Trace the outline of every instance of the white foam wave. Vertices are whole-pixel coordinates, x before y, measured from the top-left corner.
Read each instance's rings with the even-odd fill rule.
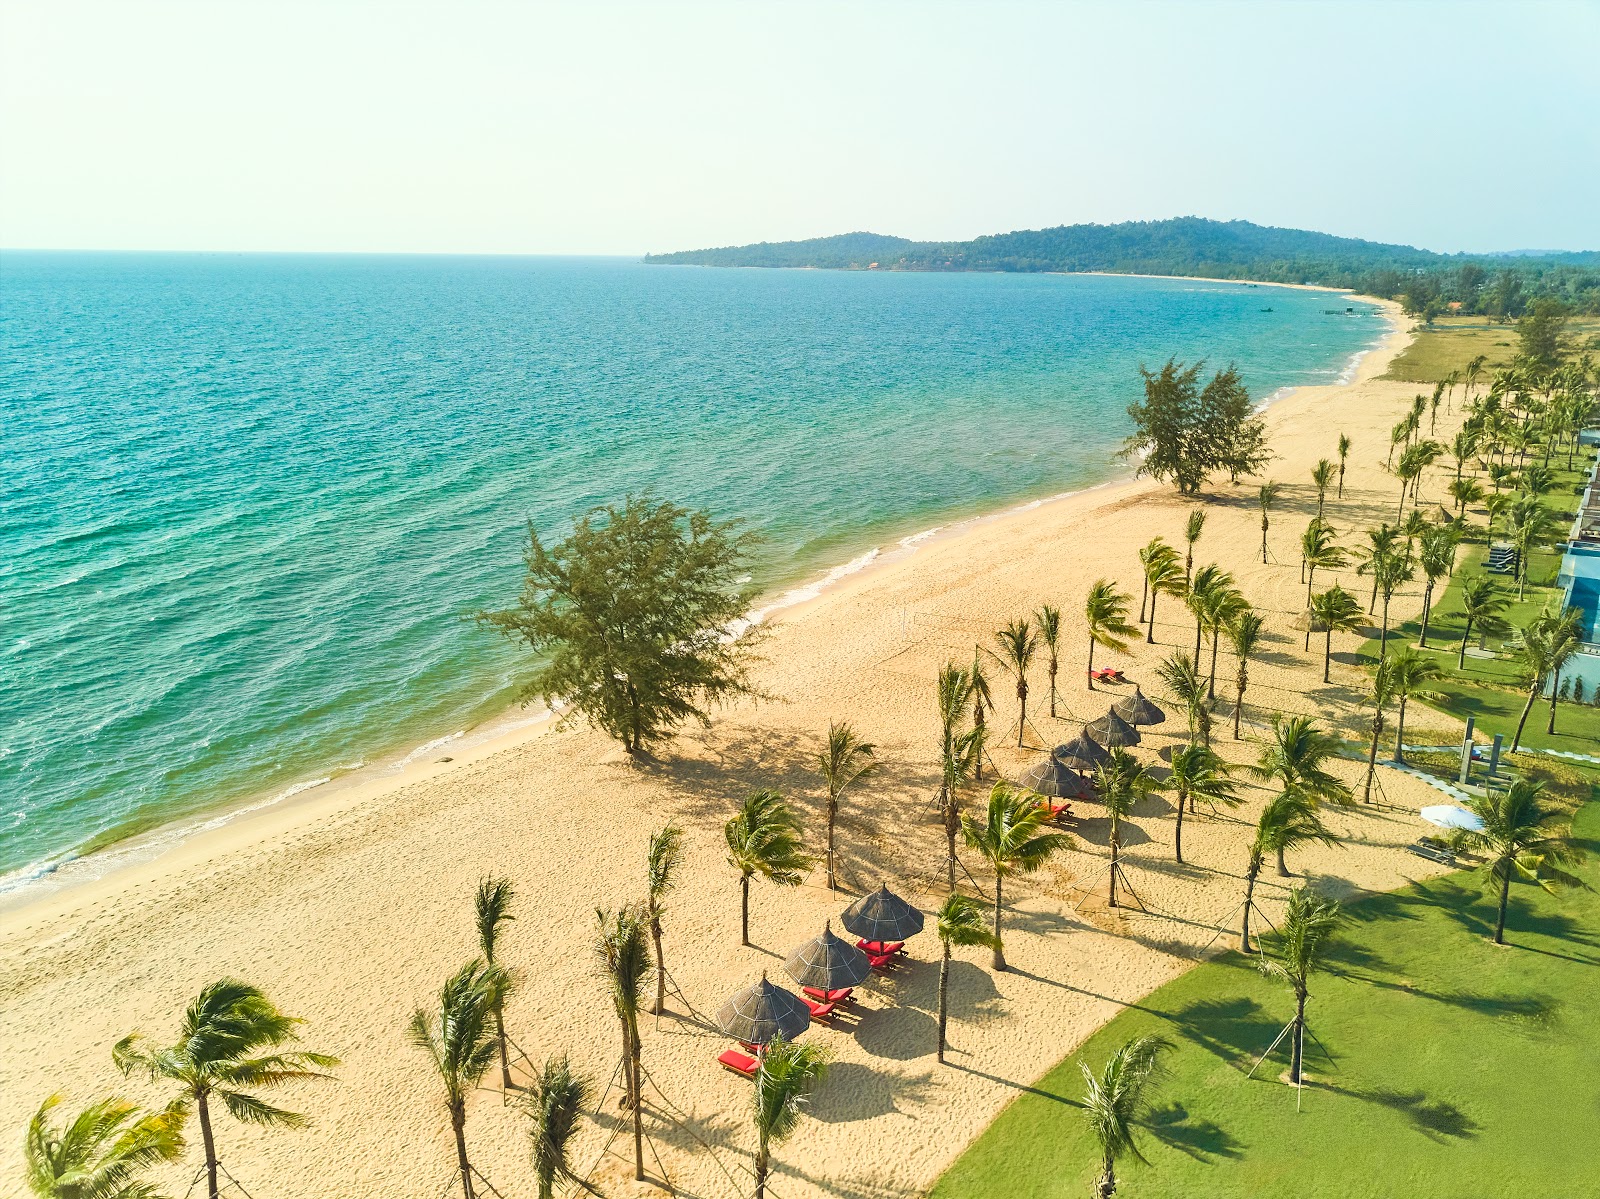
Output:
[[[465,730],[459,730],[452,733],[427,742],[419,746],[402,759],[399,764],[402,767],[411,763],[422,756],[460,739],[465,736]]]
[[[844,579],[865,569],[880,556],[880,547],[874,547],[859,556],[829,570],[819,579],[786,592],[767,605],[750,611],[743,619],[732,622],[726,635],[736,637],[751,628],[762,623],[775,612],[809,602]]]

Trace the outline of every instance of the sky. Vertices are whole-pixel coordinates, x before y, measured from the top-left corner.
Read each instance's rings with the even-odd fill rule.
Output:
[[[481,2],[0,0],[0,246],[56,248],[626,254],[867,231],[938,240],[1052,225],[1195,215],[1304,228],[1447,251],[1600,247],[1600,0],[1445,0],[1053,3],[762,3]]]

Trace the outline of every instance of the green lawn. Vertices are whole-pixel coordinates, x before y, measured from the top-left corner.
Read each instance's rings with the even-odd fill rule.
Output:
[[[1570,892],[1551,897],[1526,884],[1514,887],[1506,949],[1487,942],[1493,911],[1472,874],[1458,874],[1353,904],[1333,974],[1316,979],[1307,1018],[1333,1062],[1309,1045],[1311,1084],[1297,1113],[1294,1091],[1277,1079],[1286,1067],[1280,1056],[1247,1081],[1249,1067],[1293,1014],[1292,996],[1232,954],[1197,967],[1120,1015],[1010,1105],[938,1181],[933,1199],[1085,1197],[1097,1172],[1096,1152],[1077,1104],[1084,1090],[1079,1060],[1099,1068],[1118,1045],[1139,1034],[1160,1033],[1178,1045],[1139,1143],[1150,1165],[1130,1160],[1119,1170],[1119,1197],[1146,1199],[1403,1196],[1409,1199],[1487,1199],[1504,1196],[1600,1197],[1595,1141],[1600,1096],[1600,892]],[[1575,826],[1593,855],[1600,847],[1600,803],[1589,803]],[[1600,887],[1600,856],[1591,856],[1581,873]]]
[[[1485,380],[1496,369],[1510,364],[1516,355],[1518,341],[1515,324],[1497,325],[1482,316],[1467,317],[1440,317],[1430,326],[1418,326],[1413,342],[1395,358],[1383,378],[1431,385],[1452,371],[1463,370],[1467,363],[1478,354],[1486,355]],[[1587,317],[1571,318],[1567,325],[1567,338],[1575,344],[1585,344],[1600,331],[1600,321]]]

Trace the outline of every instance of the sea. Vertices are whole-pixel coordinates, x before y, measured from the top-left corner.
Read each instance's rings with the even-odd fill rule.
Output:
[[[1070,275],[727,270],[649,265],[625,258],[377,256],[0,252],[0,893],[114,858],[120,846],[155,843],[358,772],[394,770],[511,719],[529,656],[473,624],[470,613],[515,600],[528,524],[557,539],[583,511],[639,491],[743,521],[763,539],[750,569],[773,606],[806,598],[886,551],[910,552],[929,531],[996,510],[1098,485],[1130,471],[1118,454],[1144,366],[1176,359],[1237,366],[1255,399],[1344,378],[1387,329],[1374,306],[1330,292],[1188,280]]]

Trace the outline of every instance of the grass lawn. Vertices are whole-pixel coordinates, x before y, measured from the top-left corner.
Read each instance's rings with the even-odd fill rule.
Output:
[[[1487,357],[1483,387],[1494,370],[1509,365],[1516,355],[1517,339],[1515,324],[1496,325],[1483,316],[1437,318],[1432,326],[1418,326],[1412,343],[1393,360],[1383,379],[1432,385],[1454,370],[1463,371],[1470,360],[1481,353]],[[1568,320],[1565,336],[1576,345],[1586,344],[1600,332],[1600,319],[1581,317]]]
[[[1307,1023],[1335,1059],[1330,1064],[1308,1039],[1309,1085],[1298,1113],[1293,1090],[1277,1079],[1287,1067],[1281,1053],[1248,1080],[1249,1067],[1293,1014],[1292,996],[1233,953],[1197,967],[1118,1016],[1008,1107],[938,1181],[933,1199],[1084,1197],[1098,1173],[1097,1151],[1077,1104],[1084,1091],[1080,1059],[1098,1070],[1117,1047],[1136,1035],[1156,1032],[1177,1044],[1139,1141],[1149,1166],[1127,1158],[1118,1170],[1119,1196],[1140,1199],[1406,1197],[1410,1199],[1485,1199],[1502,1196],[1600,1197],[1595,1138],[1600,1102],[1600,890],[1547,895],[1530,885],[1514,885],[1505,949],[1488,943],[1494,911],[1474,874],[1456,874],[1352,904],[1332,973],[1314,980]],[[1582,809],[1574,829],[1593,855],[1580,871],[1592,886],[1600,885],[1600,802]]]

